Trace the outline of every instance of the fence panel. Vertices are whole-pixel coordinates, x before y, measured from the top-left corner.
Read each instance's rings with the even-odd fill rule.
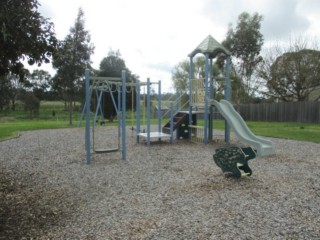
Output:
[[[235,105],[236,109],[244,119],[246,121],[263,121],[286,122],[291,122],[314,123],[320,123],[320,101],[316,102],[290,102],[270,103],[248,104]]]

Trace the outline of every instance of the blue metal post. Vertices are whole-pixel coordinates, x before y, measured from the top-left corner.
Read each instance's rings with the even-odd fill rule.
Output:
[[[227,56],[226,63],[226,77],[225,94],[225,99],[229,101],[231,101],[231,91],[230,74],[230,65],[231,61],[230,56]]]
[[[150,80],[151,79],[147,78],[147,146],[150,146],[150,117],[151,119],[150,112],[151,106],[150,101],[151,103],[150,98]]]
[[[158,84],[158,132],[161,132],[161,108],[162,102],[161,104],[162,99],[161,92],[161,82],[159,79]]]
[[[101,101],[103,98],[103,92],[102,90],[99,95],[98,92],[100,91],[96,91],[97,98],[100,99],[98,101],[99,107],[98,108],[100,112],[102,119],[104,119],[104,117],[102,107]]]
[[[114,107],[116,111],[117,115],[119,115],[120,110],[121,112],[120,108],[121,108],[119,104],[120,101],[121,103],[121,98],[120,98],[118,93],[118,107],[117,105],[112,92],[112,89],[109,84],[108,87],[110,94],[113,104]],[[119,87],[117,85],[116,87],[119,94],[121,92],[121,88],[117,88]]]
[[[95,92],[98,94],[96,94],[98,98],[98,101],[96,111],[94,117],[94,121],[93,125],[95,126],[96,125],[97,117],[100,110],[101,115],[102,113],[103,115],[101,107],[101,100],[103,95],[103,91],[99,92],[101,93]]]
[[[190,61],[189,78],[189,124],[192,124],[192,81],[194,77],[193,68],[193,59],[194,58],[190,57]],[[190,131],[189,130],[189,140],[191,137]]]
[[[174,131],[173,127],[174,121],[173,122],[174,116],[174,108],[173,103],[171,103],[170,110],[170,143],[173,144],[173,129]]]
[[[86,125],[85,134],[86,152],[86,163],[89,164],[91,163],[91,152],[90,133],[90,74],[88,69],[86,69],[85,72],[85,93],[86,99],[85,97],[86,115]]]
[[[122,159],[125,160],[126,160],[126,71],[124,70],[122,70]]]
[[[136,88],[136,141],[138,145],[140,141],[139,137],[140,129],[140,83],[141,82],[137,81]]]
[[[122,123],[121,106],[122,99],[121,98],[121,90],[122,92],[121,86],[117,85],[116,88],[118,93],[118,97],[117,98],[118,101],[117,104],[118,102],[117,109],[115,104],[114,102],[114,106],[116,109],[118,123],[118,137],[119,135],[118,142],[118,146],[120,146],[120,140]],[[113,98],[113,95],[111,89],[110,90],[110,94]]]
[[[213,99],[213,64],[212,57],[209,62],[209,73],[210,85],[209,83],[210,88],[209,93],[209,98],[212,99]],[[209,106],[210,111],[209,120],[209,140],[213,140],[213,110],[211,106]]]
[[[230,65],[231,61],[230,56],[227,56],[226,63],[226,78],[225,95],[225,99],[230,101],[231,99],[231,91],[230,74]],[[230,128],[226,120],[225,122],[225,142],[228,143],[229,143],[230,137]]]
[[[208,85],[209,69],[209,56],[210,55],[206,54],[205,59],[205,98],[204,100],[205,104],[204,121],[204,143],[207,144],[208,142]]]
[[[178,112],[180,107],[179,105],[181,104],[179,104],[180,96],[180,92],[178,89],[176,95],[175,108],[175,112]]]

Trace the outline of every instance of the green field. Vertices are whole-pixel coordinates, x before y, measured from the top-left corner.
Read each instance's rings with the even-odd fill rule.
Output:
[[[69,111],[65,110],[63,102],[50,102],[42,101],[38,116],[31,118],[30,113],[18,107],[16,111],[0,112],[0,140],[11,138],[17,136],[20,131],[45,129],[68,128],[69,127]],[[270,122],[246,122],[251,131],[257,135],[271,137],[307,141],[318,143],[320,143],[320,124],[294,123]],[[76,105],[76,109],[73,113],[73,125],[70,127],[77,127],[79,123],[81,111],[80,103]],[[224,121],[220,120],[214,120],[214,129],[223,130],[224,128]],[[131,120],[132,115],[129,111],[127,114],[127,125],[129,128],[133,124],[136,122]],[[152,119],[150,124],[157,124],[157,119]],[[111,123],[107,121],[107,125],[117,125],[116,121]],[[140,125],[145,125],[146,121],[143,117]],[[203,126],[203,121],[199,120],[198,124]],[[163,120],[161,125],[164,125],[167,120]]]
[[[248,124],[247,125],[253,133],[259,136],[273,137],[278,138],[297,140],[315,142],[320,144],[320,124],[297,123],[275,122],[255,122],[249,121],[245,123]],[[224,130],[224,121],[217,120],[219,121],[214,121],[214,129]]]
[[[265,122],[247,122],[248,127],[257,135],[271,137],[289,139],[314,142],[320,143],[320,124],[285,123]],[[34,130],[45,129],[68,128],[70,123],[66,120],[14,120],[16,121],[10,120],[12,121],[0,122],[0,139],[4,139],[13,137],[17,136],[19,131]],[[224,130],[224,121],[214,121],[214,128],[220,130]],[[127,119],[127,126],[131,127],[132,123],[131,119]],[[74,122],[73,127],[77,127],[79,122],[79,118]],[[150,124],[157,124],[157,119],[153,119]],[[107,123],[108,125],[112,125],[116,126],[117,122],[115,121],[112,123]],[[84,123],[81,125],[84,126]]]

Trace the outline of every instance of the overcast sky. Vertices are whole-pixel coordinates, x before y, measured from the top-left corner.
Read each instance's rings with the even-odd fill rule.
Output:
[[[110,49],[119,50],[128,68],[135,74],[140,75],[140,80],[144,81],[148,76],[152,81],[162,80],[165,92],[171,88],[171,73],[174,66],[187,58],[188,54],[196,48],[202,40],[210,34],[220,42],[225,38],[229,22],[236,26],[238,15],[245,11],[251,14],[257,12],[263,16],[262,29],[266,46],[272,41],[289,40],[290,36],[309,36],[320,40],[320,0],[53,0],[38,0],[41,5],[40,11],[44,17],[49,18],[55,25],[55,30],[58,38],[63,40],[74,23],[80,7],[84,10],[85,18],[85,28],[91,34],[91,40],[95,47],[95,51],[91,58],[94,68],[99,69],[99,65],[102,59],[107,56]],[[45,68],[50,71],[50,67],[48,64]]]

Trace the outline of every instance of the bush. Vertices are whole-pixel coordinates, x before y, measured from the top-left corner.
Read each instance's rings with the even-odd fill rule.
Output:
[[[40,101],[33,93],[27,92],[24,96],[23,100],[24,102],[24,110],[30,111],[30,117],[33,118],[37,116],[38,116],[39,112],[40,105]]]

